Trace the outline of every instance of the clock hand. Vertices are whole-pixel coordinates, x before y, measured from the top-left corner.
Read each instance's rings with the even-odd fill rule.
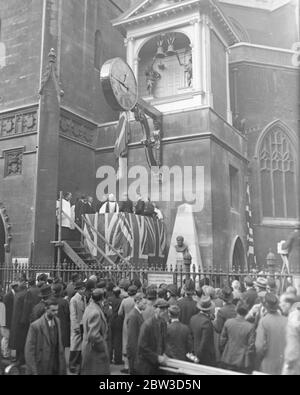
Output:
[[[124,86],[124,88],[128,91],[129,91],[129,87],[123,82],[117,78],[113,76],[111,77],[118,82],[123,86]]]

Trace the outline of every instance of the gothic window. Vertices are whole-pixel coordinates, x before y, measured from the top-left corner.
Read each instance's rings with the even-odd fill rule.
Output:
[[[296,157],[291,140],[282,128],[278,126],[273,126],[266,134],[261,143],[259,153],[259,160],[262,200],[262,209],[263,217],[267,218],[292,219],[297,217],[296,191],[297,175]]]
[[[102,58],[102,54],[103,48],[102,49],[103,44],[102,35],[100,31],[101,30],[97,30],[95,34],[94,53],[94,67],[98,70],[100,71]]]

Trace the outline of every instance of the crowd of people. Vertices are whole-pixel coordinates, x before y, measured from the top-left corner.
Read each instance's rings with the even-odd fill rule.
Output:
[[[137,278],[131,281],[122,279],[116,283],[109,279],[94,275],[83,281],[80,274],[74,273],[70,284],[64,284],[60,278],[53,279],[44,274],[28,281],[24,278],[11,284],[8,292],[0,295],[1,355],[6,359],[13,358],[16,364],[26,366],[27,374],[38,375],[110,375],[112,363],[122,367],[121,373],[135,375],[159,375],[159,367],[167,364],[169,358],[251,374],[254,370],[269,374],[300,375],[300,300],[294,287],[290,286],[279,297],[275,280],[259,277],[255,279],[247,276],[242,283],[236,280],[232,284],[221,289],[214,289],[205,278],[198,286],[190,279],[186,279],[183,288],[178,290],[176,285],[161,284],[159,288],[143,283]]]

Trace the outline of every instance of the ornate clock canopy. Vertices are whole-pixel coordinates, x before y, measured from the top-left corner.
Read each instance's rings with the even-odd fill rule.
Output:
[[[113,21],[113,25],[120,30],[125,37],[125,43],[127,47],[127,61],[133,70],[138,82],[140,97],[153,104],[162,112],[177,111],[205,106],[214,107],[211,70],[212,34],[216,35],[224,49],[224,54],[227,58],[227,67],[224,71],[227,75],[227,121],[232,122],[230,110],[228,51],[230,46],[241,41],[230,22],[214,0],[145,0],[139,2],[120,17]]]

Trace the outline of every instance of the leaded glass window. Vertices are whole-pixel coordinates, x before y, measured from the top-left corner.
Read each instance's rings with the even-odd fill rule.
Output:
[[[283,129],[277,126],[272,128],[266,135],[262,141],[259,153],[262,201],[262,208],[263,216],[269,218],[297,218],[296,194],[297,188],[296,162],[295,153],[291,141]]]

